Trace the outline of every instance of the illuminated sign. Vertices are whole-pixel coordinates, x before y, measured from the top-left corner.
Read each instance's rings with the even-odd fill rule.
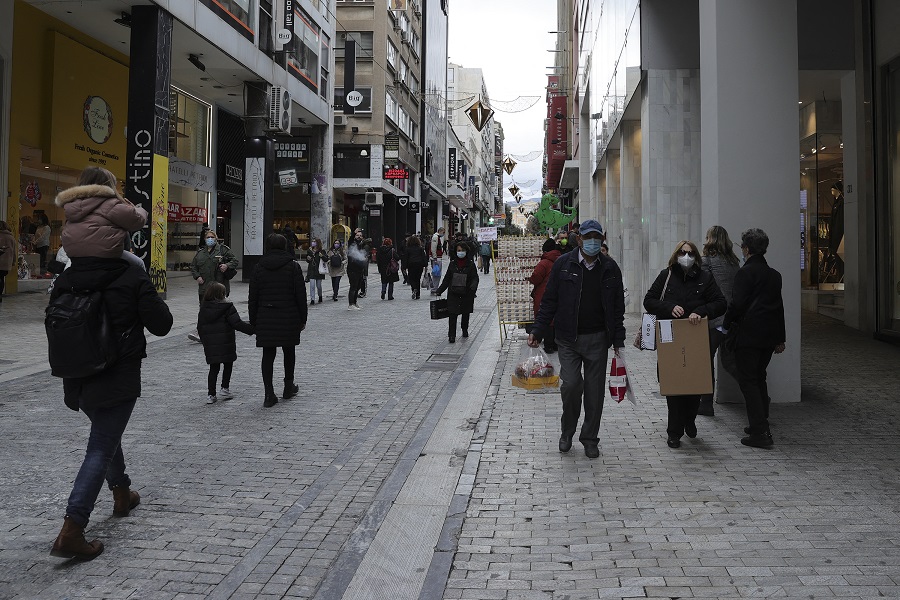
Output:
[[[383,179],[394,180],[400,179],[407,180],[410,178],[410,172],[408,168],[383,165]]]

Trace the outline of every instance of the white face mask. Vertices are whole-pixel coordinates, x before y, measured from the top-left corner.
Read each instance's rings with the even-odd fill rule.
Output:
[[[696,260],[691,256],[683,255],[678,257],[677,261],[685,270],[689,270],[694,264]]]

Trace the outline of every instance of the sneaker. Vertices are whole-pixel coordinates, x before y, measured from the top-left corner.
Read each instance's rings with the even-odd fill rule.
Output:
[[[193,332],[188,334],[188,339],[195,342],[201,342],[201,340],[197,332]]]
[[[415,300],[416,298],[416,293],[414,290],[411,294],[411,299]]]
[[[217,395],[213,394],[208,396],[206,403],[207,404],[214,404],[218,401]]]
[[[362,310],[362,308],[357,304],[355,304],[351,307],[355,310]]]
[[[233,395],[228,388],[227,388],[222,387],[219,396],[223,401],[232,399],[234,397]]]

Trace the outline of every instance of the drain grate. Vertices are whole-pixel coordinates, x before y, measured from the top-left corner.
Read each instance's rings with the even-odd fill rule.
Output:
[[[441,354],[439,353],[430,355],[422,365],[420,365],[419,370],[453,371],[457,368],[458,364],[462,357],[462,355],[454,354]]]

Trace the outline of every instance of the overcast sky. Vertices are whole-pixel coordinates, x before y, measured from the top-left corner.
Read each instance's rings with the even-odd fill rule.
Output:
[[[485,83],[492,100],[510,101],[520,96],[541,96],[540,100],[527,111],[516,113],[495,112],[495,119],[502,124],[505,136],[504,150],[506,154],[524,155],[543,148],[543,121],[546,115],[545,94],[549,69],[544,68],[553,64],[554,55],[546,50],[553,49],[557,37],[548,33],[556,30],[556,3],[550,0],[450,0],[449,33],[449,60],[466,68],[480,68],[484,71]],[[521,186],[531,180],[538,180],[528,188],[531,193],[523,192],[523,200],[540,197],[542,156],[531,162],[519,162],[511,176]],[[504,173],[504,202],[512,199],[507,189],[512,179]]]

